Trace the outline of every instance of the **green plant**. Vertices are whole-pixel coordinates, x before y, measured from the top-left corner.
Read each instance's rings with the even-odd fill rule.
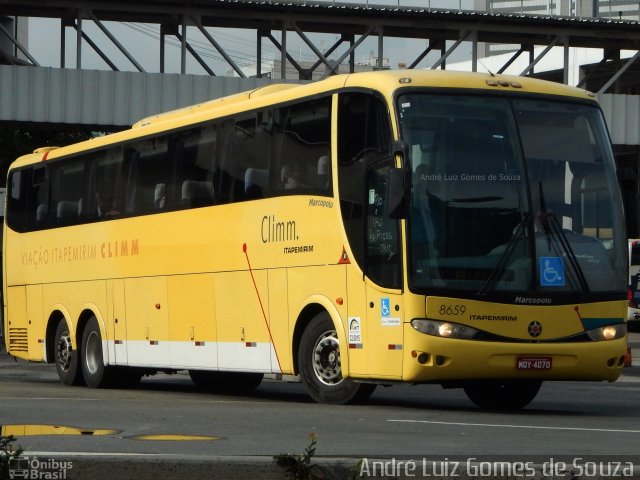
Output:
[[[314,431],[309,435],[311,440],[310,444],[306,447],[302,455],[280,454],[273,457],[277,465],[284,469],[285,473],[285,479],[290,480],[318,480],[323,478],[319,471],[319,467],[311,462],[313,456],[315,455],[317,442],[317,436]]]
[[[360,474],[364,460],[365,459],[360,459],[356,464],[352,465],[348,472],[348,480],[355,480],[361,478]]]
[[[23,450],[19,445],[15,449],[11,444],[17,440],[13,435],[6,436],[2,435],[0,437],[0,480],[7,480],[10,478],[9,474],[10,462],[15,459],[16,459],[22,454]]]

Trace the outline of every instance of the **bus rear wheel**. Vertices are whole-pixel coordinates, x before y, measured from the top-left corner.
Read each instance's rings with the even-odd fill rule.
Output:
[[[203,370],[189,370],[190,377],[194,384],[199,388],[207,391],[224,392],[247,392],[255,390],[261,384],[263,377],[263,373],[233,372],[205,371]]]
[[[94,388],[105,386],[107,377],[107,368],[104,363],[103,357],[102,342],[99,326],[96,318],[91,316],[83,332],[81,354],[81,362],[82,372],[87,386]]]
[[[71,338],[70,331],[65,320],[61,320],[57,326],[54,339],[56,370],[61,381],[64,385],[81,385],[83,382],[82,371],[79,367],[79,352],[73,349]]]
[[[314,317],[304,331],[301,338],[298,354],[298,365],[300,376],[309,394],[318,403],[340,404],[357,403],[365,401],[375,390],[376,384],[357,383],[342,377],[340,347],[336,331],[330,317],[327,312],[321,312]]]
[[[471,401],[479,407],[486,410],[512,410],[524,408],[527,405],[534,399],[541,387],[542,382],[533,380],[506,380],[504,381],[480,381],[468,384],[464,388],[465,393]]]
[[[101,333],[95,316],[90,318],[85,328],[83,333],[81,355],[81,362],[82,373],[87,386],[94,388],[109,387],[117,387],[128,388],[135,387],[140,381],[142,374],[141,370],[128,367],[108,366],[104,365]]]

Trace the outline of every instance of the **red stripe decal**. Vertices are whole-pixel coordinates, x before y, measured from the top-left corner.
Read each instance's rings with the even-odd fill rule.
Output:
[[[279,369],[282,371],[282,367],[272,334],[270,326],[266,314],[255,279],[247,250],[248,250],[246,243],[243,243],[242,249],[246,259],[249,271],[254,287],[263,316],[266,328],[275,354]],[[246,346],[250,346],[248,341]],[[255,344],[251,346],[256,346]]]

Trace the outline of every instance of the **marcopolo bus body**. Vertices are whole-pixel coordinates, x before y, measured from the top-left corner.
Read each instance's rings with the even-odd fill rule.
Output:
[[[42,149],[18,159],[9,170],[4,255],[5,334],[8,353],[28,360],[54,362],[65,384],[134,384],[143,373],[187,369],[196,384],[218,388],[254,388],[265,374],[299,375],[315,401],[338,403],[363,400],[377,384],[434,382],[463,389],[476,404],[489,408],[522,407],[532,400],[544,380],[614,380],[621,374],[626,338],[626,241],[611,149],[602,114],[592,96],[583,91],[534,79],[445,72],[402,71],[345,75],[302,86],[275,85],[141,120],[129,130],[58,149]]]

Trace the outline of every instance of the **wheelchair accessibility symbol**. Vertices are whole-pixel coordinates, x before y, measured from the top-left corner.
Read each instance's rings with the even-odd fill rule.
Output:
[[[388,298],[382,298],[381,301],[381,316],[384,317],[389,317],[391,312],[390,311],[390,299]]]
[[[540,285],[550,287],[563,286],[565,285],[564,272],[564,265],[562,257],[539,257],[540,281]]]

